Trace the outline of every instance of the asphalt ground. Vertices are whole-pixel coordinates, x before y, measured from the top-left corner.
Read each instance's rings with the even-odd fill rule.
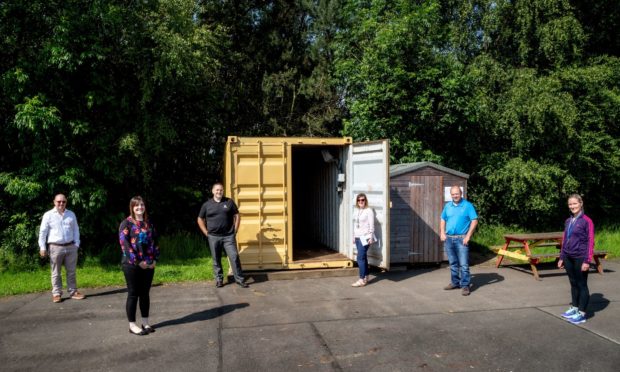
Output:
[[[216,289],[213,282],[176,284],[154,287],[151,292],[151,321],[157,332],[141,337],[129,334],[124,312],[126,296],[125,288],[81,289],[88,297],[82,301],[66,299],[60,304],[52,304],[50,292],[0,298],[0,370],[9,371],[298,371],[620,371],[620,262],[605,262],[605,275],[590,274],[591,301],[588,321],[581,325],[570,324],[558,315],[565,310],[570,299],[569,282],[564,272],[547,265],[540,270],[542,281],[535,281],[532,275],[514,268],[480,265],[472,267],[472,294],[466,298],[458,290],[446,291],[442,289],[449,281],[449,269],[445,267],[373,274],[371,283],[363,288],[351,288],[355,276],[321,277],[309,279],[272,280],[258,275],[249,278],[250,288],[244,289],[232,284]]]

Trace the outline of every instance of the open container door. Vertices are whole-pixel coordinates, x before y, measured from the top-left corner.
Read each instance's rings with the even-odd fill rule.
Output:
[[[350,146],[350,177],[351,181],[348,195],[351,206],[355,206],[355,198],[358,193],[365,193],[368,198],[368,205],[375,213],[375,233],[378,242],[372,244],[368,253],[369,264],[389,270],[390,258],[389,243],[390,239],[389,228],[389,140],[383,140],[370,142],[355,143]],[[350,226],[353,226],[353,214],[351,214]],[[354,243],[351,252],[357,254]]]

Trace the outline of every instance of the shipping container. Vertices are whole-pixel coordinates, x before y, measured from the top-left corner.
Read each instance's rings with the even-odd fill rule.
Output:
[[[389,270],[389,142],[385,140],[359,143],[353,143],[351,137],[337,138],[302,138],[246,137],[229,136],[226,144],[224,182],[227,196],[233,199],[239,207],[241,223],[237,237],[241,259],[244,270],[331,268],[340,267],[351,267],[356,257],[356,250],[353,241],[353,215],[356,194],[362,192],[367,194],[370,207],[374,210],[376,218],[375,230],[378,242],[372,245],[368,255],[370,264]]]

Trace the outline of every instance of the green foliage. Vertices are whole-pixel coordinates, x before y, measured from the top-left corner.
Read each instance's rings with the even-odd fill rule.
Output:
[[[2,231],[0,249],[0,272],[6,271],[10,268],[21,270],[36,267],[38,263],[39,251],[37,230],[38,225],[33,225],[33,221],[27,217],[27,212],[12,215],[8,222],[8,227]]]
[[[164,236],[159,240],[160,252],[162,262],[181,263],[187,259],[211,257],[211,254],[206,239],[201,235],[193,233],[179,233],[171,235]]]
[[[524,226],[538,226],[544,229],[552,221],[559,218],[558,211],[562,211],[565,201],[565,197],[578,187],[576,180],[566,172],[555,166],[540,164],[533,160],[525,161],[519,158],[512,158],[504,161],[493,161],[494,165],[481,169],[481,175],[488,183],[481,193],[474,193],[474,197],[479,203],[481,209],[497,211],[492,215],[486,218],[491,222],[501,221]],[[522,211],[529,211],[523,214]],[[500,198],[495,196],[500,194]]]
[[[356,141],[389,138],[392,163],[430,160],[469,174],[469,192],[484,222],[518,224],[528,229],[550,227],[564,212],[566,194],[580,191],[594,220],[613,220],[620,196],[617,192],[620,169],[620,40],[616,35],[620,9],[617,1],[545,0],[520,1],[464,0],[361,0],[117,1],[81,1],[36,0],[0,2],[0,244],[3,265],[37,267],[35,239],[38,222],[57,192],[65,193],[80,223],[86,257],[100,255],[103,262],[115,262],[116,231],[132,195],[143,195],[156,227],[165,234],[195,230],[195,218],[208,186],[222,175],[222,154],[226,135],[279,136],[352,136]]]
[[[449,68],[460,68],[452,57],[441,50],[443,32],[438,26],[440,16],[438,3],[433,1],[414,3],[407,1],[383,2],[365,2],[349,1],[344,10],[348,25],[338,35],[335,42],[335,73],[339,80],[344,100],[350,112],[350,118],[345,119],[343,133],[351,136],[356,140],[369,140],[381,138],[393,139],[391,147],[392,157],[397,161],[408,159],[433,160],[438,158],[428,146],[437,132],[454,123],[454,117],[444,115],[461,84],[456,73],[452,76]]]

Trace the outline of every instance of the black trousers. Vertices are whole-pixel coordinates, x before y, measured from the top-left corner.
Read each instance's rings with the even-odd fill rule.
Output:
[[[570,282],[571,288],[572,306],[577,307],[580,311],[585,312],[589,302],[590,295],[587,283],[588,271],[582,271],[581,267],[583,263],[583,259],[567,257],[564,261],[564,266]]]
[[[127,317],[129,322],[136,322],[136,316],[137,306],[139,302],[142,319],[149,316],[150,304],[150,297],[149,293],[154,275],[154,269],[143,269],[138,266],[127,264],[123,264],[122,267],[127,285],[128,294],[126,304],[126,309]]]

